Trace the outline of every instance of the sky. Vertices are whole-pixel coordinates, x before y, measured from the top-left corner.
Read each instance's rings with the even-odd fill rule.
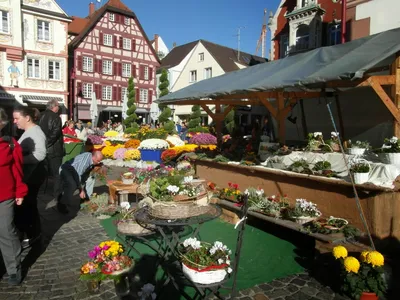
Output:
[[[179,46],[195,40],[202,39],[236,49],[238,48],[238,28],[242,26],[240,37],[240,50],[251,54],[255,54],[257,43],[260,36],[263,22],[264,9],[268,9],[267,16],[271,10],[275,13],[280,1],[276,0],[174,0],[167,1],[157,0],[152,1],[146,0],[122,0],[137,16],[149,39],[153,39],[155,33],[160,35],[170,50],[174,42]],[[91,0],[56,0],[61,8],[70,16],[86,17],[88,13],[88,7]],[[268,59],[270,45],[270,36],[268,32],[266,47],[266,55]],[[109,0],[102,0],[103,5]],[[262,55],[260,50],[258,55]]]

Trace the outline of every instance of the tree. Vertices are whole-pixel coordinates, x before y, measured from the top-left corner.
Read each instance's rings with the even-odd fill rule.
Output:
[[[227,115],[225,118],[225,125],[229,133],[230,134],[232,135],[234,131],[236,126],[235,117],[235,111],[233,108]],[[225,108],[226,110],[228,106],[226,106]]]
[[[127,117],[124,121],[124,124],[126,127],[125,133],[132,133],[136,132],[139,128],[139,126],[136,122],[137,118],[136,112],[135,114],[136,108],[135,102],[136,96],[134,82],[134,81],[133,77],[131,77],[128,82],[128,86],[127,90],[128,96],[128,100],[127,105],[128,109],[127,113]]]
[[[158,119],[160,123],[164,124],[163,125],[163,128],[170,134],[174,132],[175,130],[175,125],[171,118],[172,113],[170,108],[167,105],[160,103],[159,106],[161,113]],[[166,69],[162,69],[160,78],[160,82],[158,87],[160,91],[160,97],[167,95],[169,93],[168,86],[169,88],[168,73]]]
[[[200,127],[201,119],[201,113],[200,106],[198,105],[193,105],[192,109],[192,113],[190,116],[190,118],[188,126],[188,132],[197,132]]]

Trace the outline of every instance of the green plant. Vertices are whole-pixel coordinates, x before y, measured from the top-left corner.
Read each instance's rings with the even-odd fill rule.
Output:
[[[230,161],[229,159],[224,156],[219,154],[219,155],[216,156],[213,160],[213,161],[217,162],[221,162],[226,163]]]
[[[193,131],[197,128],[202,126],[200,126],[201,120],[201,110],[199,105],[193,105],[192,110],[192,114],[190,115],[190,119],[188,125],[188,132],[195,132],[197,131]]]
[[[354,162],[351,167],[351,171],[354,173],[369,173],[370,171],[370,165],[368,163],[364,162]]]
[[[125,131],[127,133],[132,133],[136,132],[139,128],[139,126],[136,122],[137,118],[138,118],[135,112],[136,110],[135,99],[136,95],[135,90],[134,81],[133,77],[130,77],[128,81],[128,86],[127,90],[128,96],[127,108],[128,106],[127,116],[128,116],[124,121],[124,125],[127,127]]]
[[[298,173],[312,174],[312,171],[307,161],[303,159],[299,159],[301,160],[296,161],[290,165],[287,169],[287,170]]]
[[[320,161],[315,164],[313,170],[314,168],[314,171],[331,170],[331,163],[328,161]]]
[[[285,210],[285,216],[286,218],[291,219],[301,217],[320,217],[321,213],[318,209],[316,204],[311,202],[304,199],[296,199],[296,203],[294,207],[290,207]]]
[[[225,120],[225,125],[227,129],[230,134],[234,134],[233,133],[236,127],[235,118],[235,111],[233,108],[226,116],[224,122]],[[226,109],[228,106],[225,107],[225,108]]]
[[[393,137],[389,139],[385,138],[384,140],[384,144],[380,150],[379,152],[388,153],[400,153],[400,142],[398,138],[397,137]]]

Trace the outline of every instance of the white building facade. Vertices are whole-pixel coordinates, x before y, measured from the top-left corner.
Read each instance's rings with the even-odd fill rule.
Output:
[[[50,99],[55,99],[66,108],[68,96],[68,46],[67,39],[69,18],[54,0],[0,0],[0,11],[2,15],[0,34],[0,48],[5,49],[0,55],[0,83],[3,89],[2,96],[16,101],[22,104],[42,108]]]

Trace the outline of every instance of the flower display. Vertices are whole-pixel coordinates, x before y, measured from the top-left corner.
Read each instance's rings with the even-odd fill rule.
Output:
[[[105,138],[106,137],[116,137],[120,134],[116,131],[111,130],[104,133]]]
[[[400,143],[399,139],[395,136],[391,137],[393,138],[387,139],[387,137],[384,141],[384,143],[382,146],[381,151],[387,153],[400,153]]]
[[[196,250],[201,248],[201,244],[200,241],[199,241],[195,238],[190,238],[186,239],[183,243],[184,248],[185,247],[189,247],[189,246]]]
[[[158,150],[167,149],[169,148],[169,144],[165,140],[157,139],[148,139],[143,141],[142,141],[139,146],[138,149],[149,150]]]
[[[113,158],[116,159],[124,159],[125,153],[128,150],[124,148],[119,148],[115,150],[113,154]]]
[[[137,149],[138,148],[140,144],[140,140],[136,139],[131,139],[126,142],[125,141],[124,147],[128,149],[129,148]]]
[[[97,272],[98,264],[96,264],[92,262],[89,262],[85,264],[81,267],[81,273],[84,274],[93,274]]]
[[[171,148],[172,149],[168,149],[162,152],[161,157],[162,160],[166,162],[167,162],[173,159],[178,156],[178,155],[177,151]]]
[[[370,251],[364,250],[366,251],[362,251],[360,255],[360,261],[363,262],[367,262],[367,257]]]
[[[88,135],[87,140],[91,142],[91,144],[96,145],[101,145],[103,144],[103,140],[102,137],[101,137],[97,135]]]
[[[118,149],[121,148],[123,148],[123,145],[118,145],[114,146],[107,146],[102,149],[102,151],[101,151],[104,157],[105,158],[109,158],[113,159],[114,152]]]
[[[221,198],[225,198],[226,199],[235,201],[239,201],[239,200],[241,196],[241,192],[239,189],[239,185],[234,183],[229,182],[228,184],[228,188],[225,188],[221,190]]]
[[[344,259],[344,266],[347,272],[349,272],[358,273],[358,272],[360,268],[360,262],[354,257],[349,256]]]
[[[342,246],[337,246],[333,248],[333,255],[336,259],[343,258],[343,259],[347,257],[348,256],[348,252],[346,248]]]
[[[295,209],[297,209],[300,214],[301,212],[302,216],[316,217],[320,217],[321,216],[321,212],[317,209],[317,205],[316,204],[306,200],[307,199],[296,199]]]
[[[141,156],[141,154],[139,150],[135,149],[127,149],[125,153],[124,154],[124,160],[140,160]]]
[[[377,251],[370,251],[366,256],[366,262],[374,267],[380,267],[384,265],[384,258],[382,254]]]
[[[199,133],[201,134],[197,134],[190,138],[189,142],[190,144],[203,145],[216,145],[217,143],[217,138],[211,134],[207,133]]]
[[[166,139],[166,141],[170,143],[173,146],[171,147],[177,146],[181,146],[185,145],[184,141],[183,141],[178,137],[180,136],[168,136]]]

